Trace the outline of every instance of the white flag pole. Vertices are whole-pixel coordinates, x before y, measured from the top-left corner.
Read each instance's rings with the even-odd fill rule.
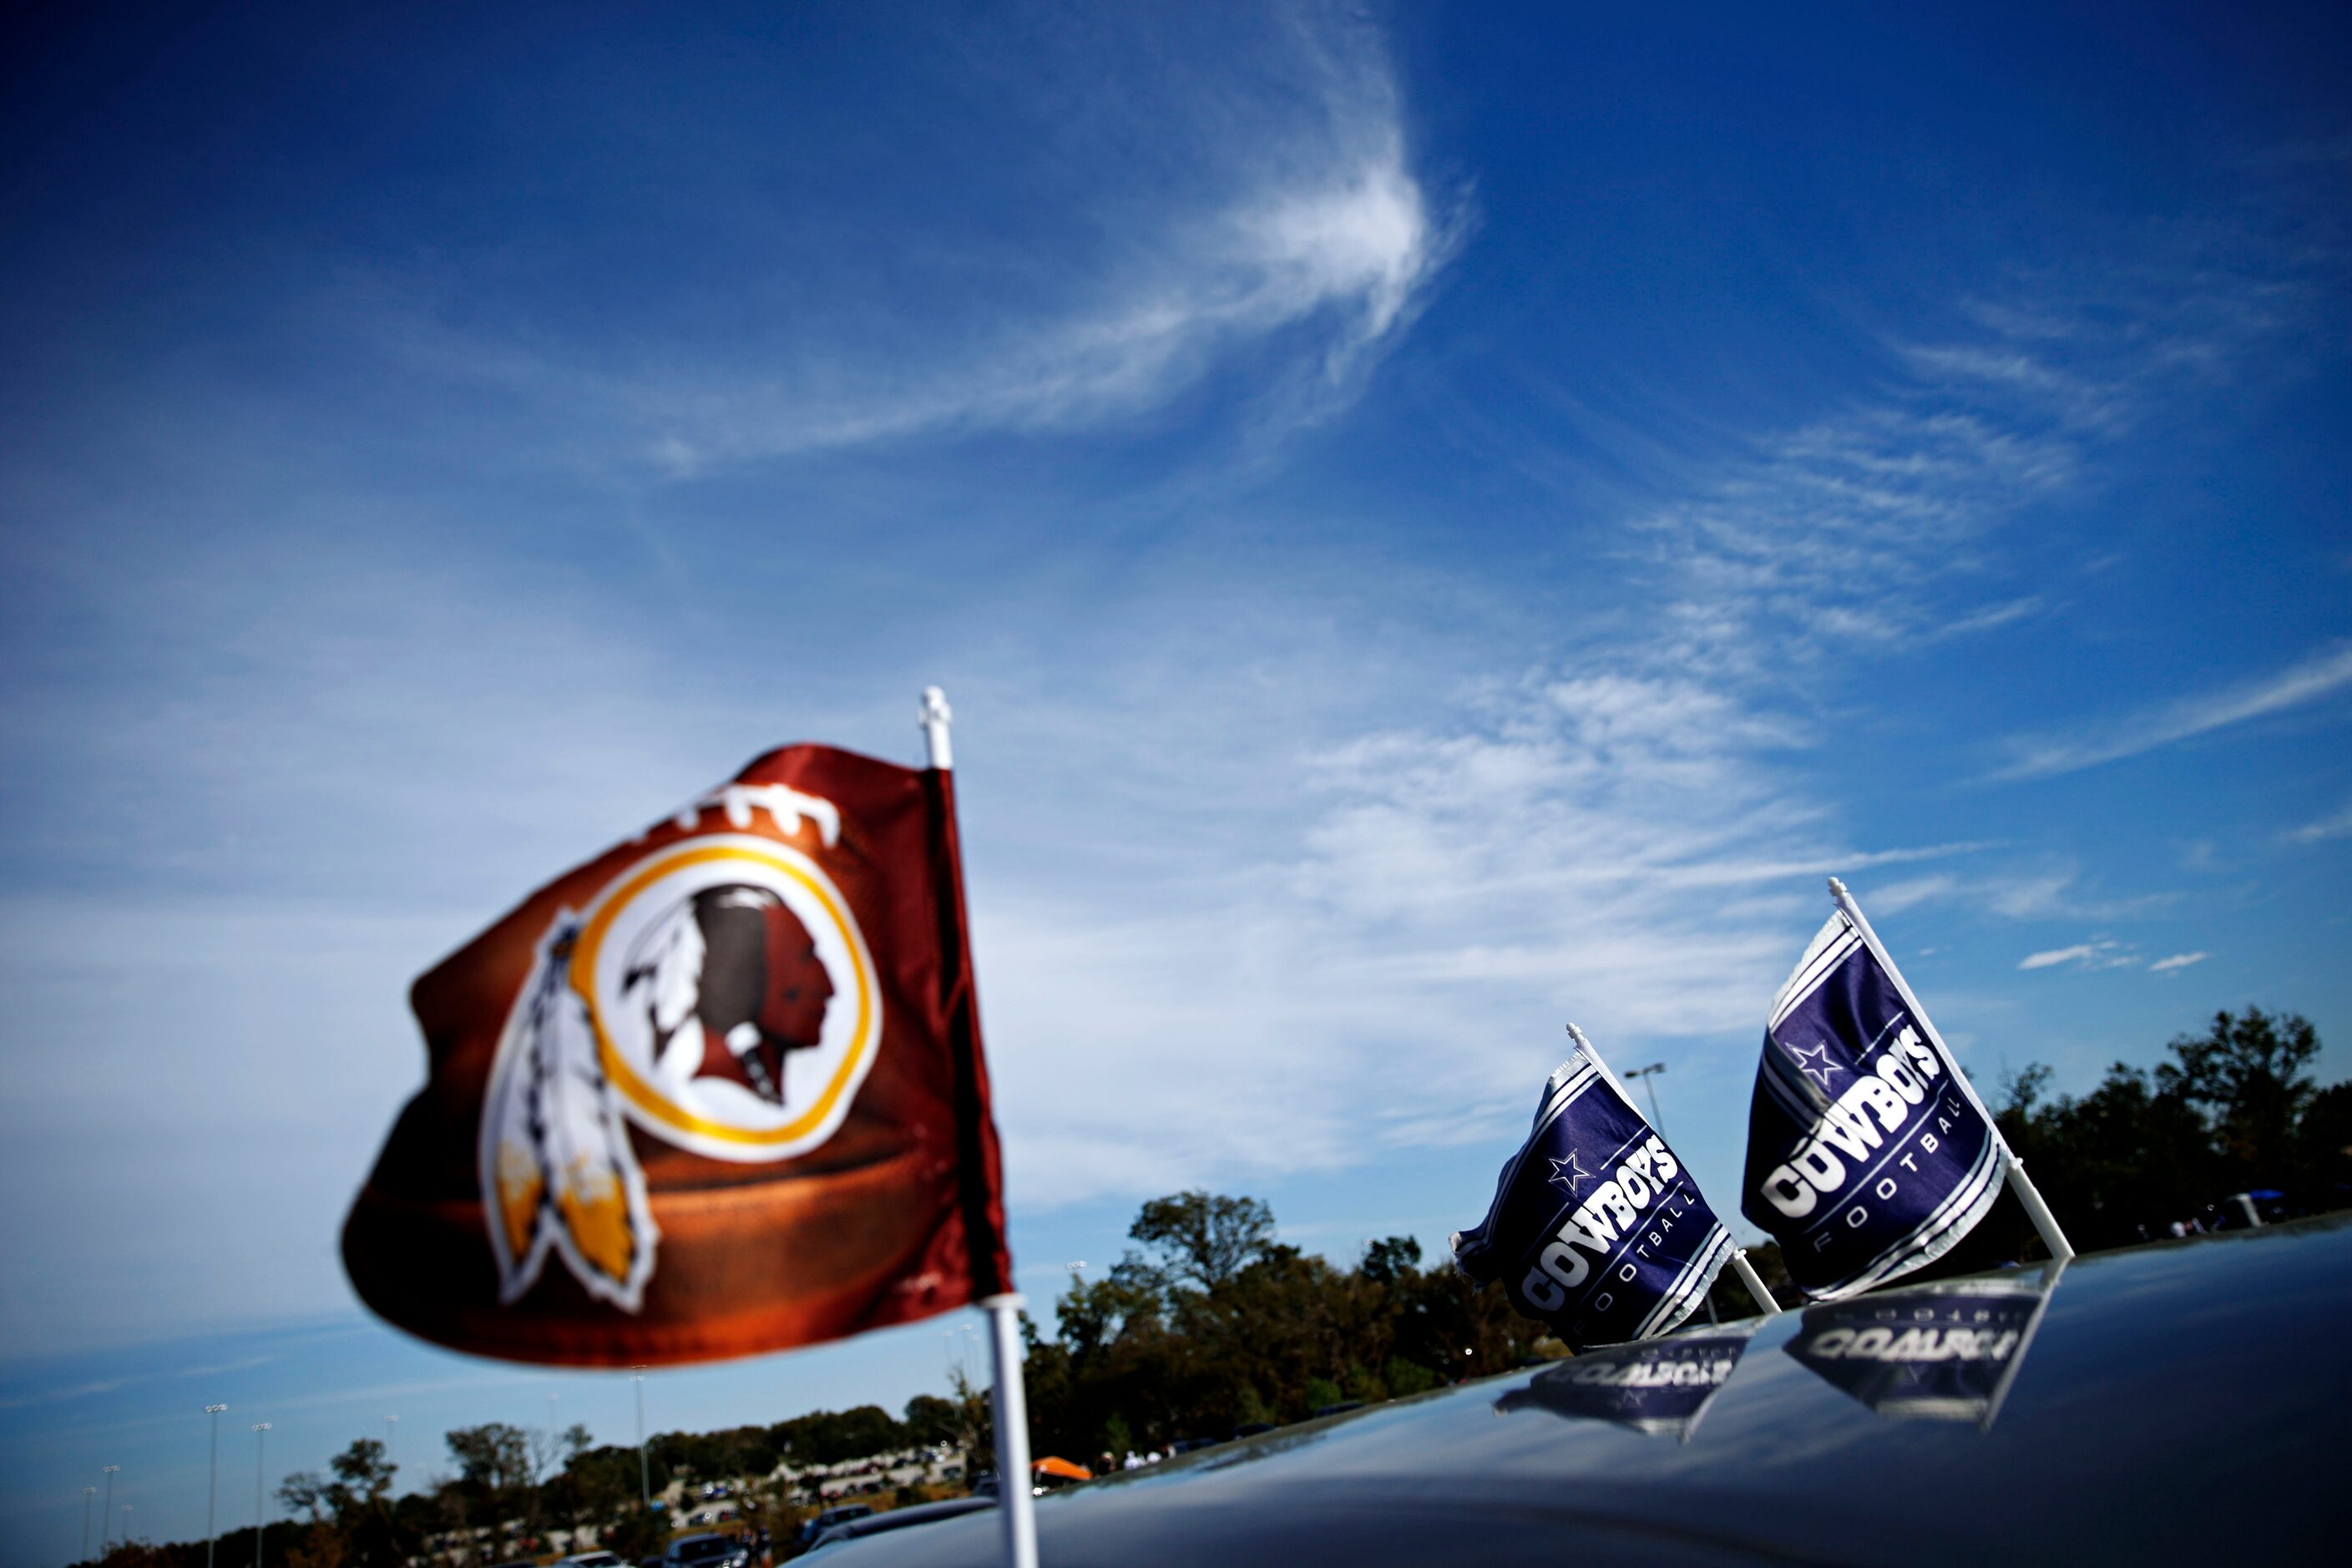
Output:
[[[1037,1568],[1038,1561],[1024,1371],[1018,1319],[1024,1299],[1010,1292],[985,1298],[978,1303],[989,1317],[993,1366],[992,1398],[999,1489],[998,1505],[1003,1527],[1004,1561],[1008,1568]],[[951,713],[941,689],[935,686],[923,689],[918,722],[924,735],[929,766],[944,773],[953,769],[950,731]]]
[[[1776,1315],[1781,1310],[1749,1261],[1745,1248],[1735,1246],[1732,1260],[1733,1267],[1766,1317]]]
[[[1628,1105],[1633,1107],[1638,1117],[1639,1111],[1624,1085],[1611,1070],[1601,1054],[1577,1025],[1571,1022],[1567,1024],[1566,1029],[1574,1044],[1590,1058],[1597,1069]]]
[[[1731,1262],[1739,1277],[1767,1317],[1777,1314],[1780,1309],[1748,1263],[1745,1250],[1735,1244]],[[1633,1104],[1623,1085],[1609,1068],[1604,1059],[1578,1026],[1571,1022],[1565,1026],[1574,1044],[1588,1056],[1596,1068],[1630,1107]]]
[[[1038,1560],[1023,1363],[1017,1322],[1024,1300],[1018,1293],[992,1296],[979,1303],[990,1317],[994,1368],[992,1407],[1005,1563],[1010,1568],[1037,1568]]]
[[[1889,977],[1972,1107],[1982,1116],[2000,1148],[2007,1184],[2026,1212],[2053,1259],[2063,1262],[2076,1256],[2054,1216],[2025,1172],[2023,1162],[2011,1149],[1998,1124],[1903,977],[1901,972],[1840,879],[1828,879],[1829,892]]]

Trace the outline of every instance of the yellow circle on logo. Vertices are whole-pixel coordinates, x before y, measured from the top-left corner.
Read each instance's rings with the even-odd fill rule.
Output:
[[[600,900],[585,920],[569,966],[569,984],[586,1003],[604,1072],[628,1104],[659,1129],[678,1134],[685,1144],[722,1158],[758,1160],[782,1159],[821,1142],[835,1130],[873,1058],[880,1026],[877,981],[863,936],[837,889],[817,867],[796,850],[760,838],[729,836],[722,838],[689,840],[647,860]],[[614,924],[649,887],[678,873],[739,862],[761,884],[781,876],[821,910],[848,960],[856,1008],[845,1049],[809,1109],[780,1125],[747,1127],[716,1120],[680,1105],[641,1073],[614,1042],[598,992],[597,960]]]

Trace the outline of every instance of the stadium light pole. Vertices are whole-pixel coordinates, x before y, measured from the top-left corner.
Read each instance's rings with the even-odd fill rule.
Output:
[[[81,1556],[85,1559],[89,1558],[89,1534],[93,1505],[98,1489],[95,1486],[85,1486],[82,1489],[85,1499],[85,1527]]]
[[[1665,1070],[1664,1063],[1654,1063],[1643,1068],[1627,1071],[1623,1076],[1628,1079],[1642,1079],[1651,1080],[1644,1085],[1653,1109],[1652,1126],[1663,1134],[1663,1122],[1654,1089],[1654,1077]]]
[[[104,1504],[101,1514],[100,1552],[104,1551],[113,1521],[113,1506],[111,1502],[111,1491],[114,1475],[119,1472],[121,1466],[110,1465],[102,1468],[102,1472],[105,1477]]]
[[[397,1423],[400,1418],[397,1414],[390,1414],[385,1418],[387,1429],[386,1458],[387,1466],[394,1463],[396,1451],[396,1436]]]
[[[270,1423],[263,1422],[251,1426],[257,1439],[257,1501],[254,1568],[262,1568],[265,1545],[264,1528],[266,1518],[264,1446],[266,1433],[272,1427]]]
[[[217,1464],[218,1446],[218,1415],[228,1408],[224,1403],[205,1405],[205,1411],[211,1418],[208,1471],[206,1554],[207,1568],[212,1568],[216,1537]]]
[[[646,1513],[650,1516],[649,1468],[646,1456],[643,1390],[645,1367],[640,1366],[631,1369],[635,1390],[637,1436],[640,1458],[641,1502]]]

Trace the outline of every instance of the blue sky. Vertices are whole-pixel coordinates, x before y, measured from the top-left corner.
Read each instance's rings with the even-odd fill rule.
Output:
[[[1266,1196],[1293,1240],[1347,1259],[1372,1234],[1444,1235],[1475,1218],[1572,1016],[1617,1063],[1658,1060],[1665,1129],[1729,1214],[1763,1012],[1844,875],[1981,1083],[2042,1060],[2073,1090],[2228,1006],[2303,1011],[2345,1076],[2352,821],[2347,19],[2328,6],[1745,10],[1465,6],[718,6],[342,14],[231,4],[13,18],[0,134],[0,1051],[2,1563],[62,1562],[105,1462],[142,1533],[202,1529],[205,1403],[231,1403],[222,1519],[250,1521],[249,1420],[272,1420],[272,1478],[400,1417],[412,1480],[458,1422],[572,1418],[629,1437],[626,1380],[499,1367],[415,1346],[356,1307],[332,1254],[340,1215],[422,1068],[404,984],[525,890],[781,741],[818,738],[912,762],[919,687],[951,694],[981,972],[1024,1288],[1049,1298],[1069,1261],[1111,1262],[1137,1201],[1191,1184]],[[719,1425],[939,1387],[952,1322],[649,1384],[654,1426]]]

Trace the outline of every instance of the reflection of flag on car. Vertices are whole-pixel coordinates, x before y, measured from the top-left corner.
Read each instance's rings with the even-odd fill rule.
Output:
[[[1732,1251],[1731,1240],[1686,1172],[1589,1047],[1580,1042],[1574,1055],[1550,1076],[1528,1140],[1503,1169],[1486,1220],[1453,1238],[1455,1265],[1480,1285],[1501,1280],[1519,1311],[1545,1322],[1574,1349],[1646,1338],[1672,1329],[1697,1306]]]
[[[1846,1297],[1920,1266],[1947,1251],[1985,1215],[1999,1194],[2009,1152],[1955,1062],[1837,883],[1841,907],[1818,932],[1773,1004],[1752,1097],[1742,1212],[1778,1238],[1791,1279],[1816,1300]]]
[[[1806,1308],[1799,1333],[1782,1346],[1788,1355],[1881,1415],[1972,1422],[1989,1429],[2019,1369],[2064,1264],[2053,1262],[2035,1278],[2015,1276],[1937,1282]]]
[[[401,1116],[346,1225],[343,1257],[362,1298],[394,1323],[460,1350],[585,1365],[677,1363],[782,1348],[953,1309],[1008,1289],[998,1163],[966,939],[950,780],[943,767],[918,772],[818,745],[773,751],[685,810],[544,887],[417,982],[411,998],[428,1047],[428,1082]]]
[[[1608,1421],[1647,1435],[1670,1434],[1686,1442],[1709,1404],[1725,1384],[1763,1321],[1759,1317],[1731,1325],[1688,1328],[1656,1339],[1587,1351],[1536,1374],[1526,1387],[1507,1392],[1495,1404],[1498,1413],[1537,1408],[1560,1416]]]

